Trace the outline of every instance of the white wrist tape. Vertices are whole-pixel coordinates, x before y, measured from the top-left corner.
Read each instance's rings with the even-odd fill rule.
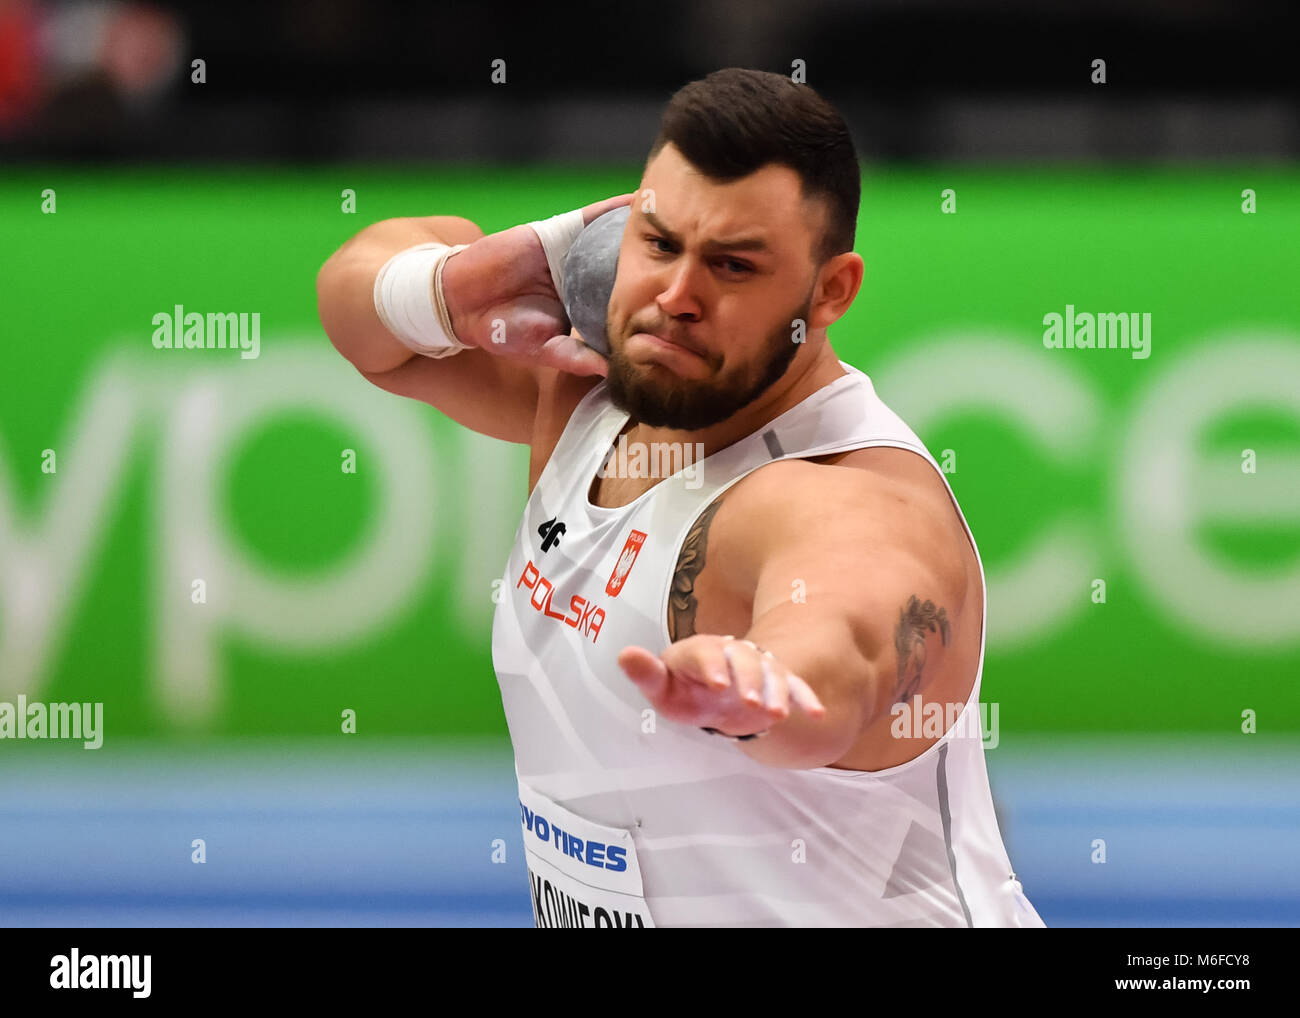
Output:
[[[468,246],[463,244],[452,247],[436,242],[429,242],[401,251],[388,260],[377,274],[374,287],[374,307],[382,323],[402,344],[416,353],[433,358],[443,358],[471,348],[455,337],[442,289],[442,271],[447,259]]]
[[[536,232],[541,242],[545,253],[557,294],[563,299],[563,266],[565,255],[585,226],[581,208],[569,212],[556,215],[544,220],[539,220],[526,224]]]

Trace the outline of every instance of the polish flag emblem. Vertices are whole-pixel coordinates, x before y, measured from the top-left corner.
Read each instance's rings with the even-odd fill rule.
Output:
[[[618,596],[647,536],[644,532],[632,530],[620,555],[606,587],[606,593],[610,596]]]

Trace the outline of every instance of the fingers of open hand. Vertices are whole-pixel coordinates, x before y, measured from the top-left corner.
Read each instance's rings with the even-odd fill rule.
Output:
[[[666,718],[683,723],[704,725],[716,710],[713,688],[698,667],[698,662],[672,648],[661,657],[641,647],[632,646],[624,649],[619,655],[618,663],[650,703]]]
[[[734,682],[738,700],[751,710],[764,713],[773,722],[784,719],[789,713],[789,672],[779,664],[770,652],[764,651],[749,641],[731,639],[723,644],[722,650]]]
[[[664,698],[671,684],[671,677],[667,667],[659,657],[646,649],[636,646],[628,646],[619,654],[618,663],[625,673],[651,701],[657,703]]]
[[[700,633],[673,644],[658,658],[642,648],[626,648],[619,662],[660,712],[671,719],[714,728],[738,735],[763,731],[789,716],[797,707],[814,719],[825,715],[824,707],[806,682],[783,666],[773,655],[749,641]],[[659,677],[649,659],[663,663],[662,681],[647,681]]]
[[[779,717],[787,717],[795,705],[813,718],[825,716],[825,707],[805,680],[780,664],[771,652],[763,650],[751,641],[734,639],[728,635],[723,646],[733,673],[740,671],[739,683],[742,698],[753,707],[760,707]]]
[[[810,686],[799,676],[789,675],[789,687],[791,698],[803,711],[813,718],[821,718],[825,716],[825,707]]]
[[[663,657],[673,674],[675,686],[691,687],[682,690],[701,711],[699,723],[735,734],[745,734],[766,729],[790,715],[793,701],[813,712],[821,709],[820,703],[802,680],[792,674],[771,654],[751,643],[728,636],[698,635],[673,645]]]

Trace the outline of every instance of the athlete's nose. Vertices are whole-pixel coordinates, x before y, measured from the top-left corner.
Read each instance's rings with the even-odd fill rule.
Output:
[[[665,315],[675,319],[699,322],[701,309],[700,302],[694,294],[695,284],[695,273],[688,260],[684,258],[673,268],[667,287],[656,297],[656,303]]]

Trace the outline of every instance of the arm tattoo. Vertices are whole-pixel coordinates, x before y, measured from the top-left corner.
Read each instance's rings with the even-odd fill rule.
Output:
[[[709,529],[724,496],[720,494],[695,522],[683,543],[675,569],[669,597],[669,610],[668,629],[670,638],[673,642],[694,635],[697,604],[694,587],[697,578],[705,565],[706,548]]]
[[[896,629],[895,640],[898,662],[898,689],[896,702],[905,702],[915,694],[921,685],[926,657],[925,637],[927,631],[940,633],[943,645],[947,645],[950,632],[949,622],[944,607],[937,607],[930,599],[922,602],[913,594],[904,609],[900,610],[900,618]]]

